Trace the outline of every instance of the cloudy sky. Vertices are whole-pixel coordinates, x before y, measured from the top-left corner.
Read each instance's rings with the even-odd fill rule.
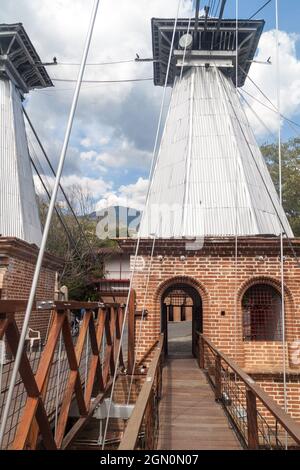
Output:
[[[92,191],[98,209],[110,204],[130,205],[139,208],[143,203],[152,155],[163,89],[156,87],[151,80],[142,82],[98,84],[83,84],[64,172],[64,187],[77,183]],[[122,80],[152,77],[152,65],[133,62],[137,52],[142,58],[152,56],[152,47],[150,21],[152,17],[174,17],[177,9],[178,0],[101,0],[99,11],[84,80]],[[94,0],[1,0],[1,23],[22,22],[43,61],[50,61],[56,56],[60,65],[47,67],[51,78],[71,80],[76,79],[91,11]],[[33,91],[26,101],[26,107],[55,168],[58,160],[75,84],[71,81],[54,81],[55,88]],[[300,103],[300,25],[299,21],[300,4],[298,0],[280,0],[281,86],[282,114],[299,123]],[[252,64],[250,75],[272,101],[276,104],[275,61],[275,0],[257,16],[266,20],[266,24],[257,55],[257,61],[265,61],[272,56],[273,65]],[[262,124],[252,112],[247,110],[248,115],[259,142],[273,141],[278,119],[275,114],[245,94],[247,99],[266,126]],[[240,18],[248,18],[265,2],[261,0],[239,0]],[[180,16],[190,16],[194,1],[190,0],[182,0]],[[51,181],[48,171],[33,140],[30,144],[31,151],[37,153],[41,163],[40,171]],[[255,98],[267,103],[257,89],[248,81],[244,89]],[[235,0],[228,0],[224,17],[235,17]],[[283,122],[283,138],[293,137],[298,128],[293,129]],[[125,61],[121,64],[95,65],[114,61]]]

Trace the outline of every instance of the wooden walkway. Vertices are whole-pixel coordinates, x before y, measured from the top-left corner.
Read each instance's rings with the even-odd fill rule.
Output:
[[[168,358],[163,373],[163,390],[160,408],[160,425],[158,449],[165,450],[240,450],[241,446],[236,436],[229,426],[229,422],[221,406],[215,402],[213,392],[204,374],[199,368],[196,359],[187,357],[182,358],[174,356]]]

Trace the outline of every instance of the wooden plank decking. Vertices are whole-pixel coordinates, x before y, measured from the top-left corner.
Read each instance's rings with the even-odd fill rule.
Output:
[[[174,356],[168,358],[163,373],[163,389],[160,407],[160,424],[158,449],[167,450],[240,450],[241,446],[235,434],[230,428],[228,420],[221,406],[215,402],[213,392],[203,372],[199,369],[195,359],[187,357],[182,358]]]

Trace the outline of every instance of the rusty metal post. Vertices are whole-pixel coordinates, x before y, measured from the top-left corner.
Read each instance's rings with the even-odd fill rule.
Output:
[[[259,449],[258,423],[257,422],[257,408],[256,397],[252,390],[248,389],[246,391],[247,414],[248,428],[248,449],[255,450]]]
[[[215,358],[215,399],[216,401],[220,401],[222,397],[222,391],[221,372],[221,359],[220,355],[217,354]]]
[[[199,361],[199,365],[200,369],[205,369],[205,358],[204,353],[205,355],[205,349],[204,340],[202,335],[199,335],[198,344]]]
[[[136,298],[134,290],[131,290],[130,293],[128,309],[128,374],[132,374],[134,371],[133,372],[135,357],[135,302]]]

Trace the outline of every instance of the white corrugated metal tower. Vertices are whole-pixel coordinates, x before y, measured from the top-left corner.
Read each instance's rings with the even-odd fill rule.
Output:
[[[1,36],[0,41],[1,50],[0,63],[0,191],[0,232],[1,236],[16,237],[39,246],[42,235],[34,186],[22,107],[23,95],[34,88],[40,88],[51,86],[51,82],[21,24],[14,25],[0,25]]]
[[[179,48],[174,51],[173,74],[168,84],[173,86],[170,106],[151,183],[149,197],[141,230],[141,237],[147,237],[154,233],[163,238],[205,236],[227,236],[278,235],[282,230],[291,238],[293,234],[281,205],[273,183],[238,96],[234,82],[235,73],[234,26],[230,27],[229,20],[223,20],[219,31],[211,19],[211,28],[199,25],[197,35],[193,40],[202,45],[202,49],[183,51]],[[240,52],[243,71],[250,66],[262,28],[261,22],[242,22],[243,28],[249,28],[245,32],[246,41],[239,34],[239,40],[247,49]],[[169,27],[171,32],[172,20],[153,20],[154,48],[154,58],[162,57],[163,42]],[[164,69],[161,63],[154,66],[155,84],[162,85],[164,78]],[[187,27],[187,19],[178,26],[178,44]],[[228,45],[225,39],[224,50],[220,50],[219,45],[223,30],[228,32]],[[244,83],[245,75],[239,75],[238,87]],[[184,58],[184,74],[179,77]]]

